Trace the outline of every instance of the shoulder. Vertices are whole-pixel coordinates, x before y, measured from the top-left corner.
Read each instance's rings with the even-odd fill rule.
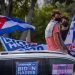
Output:
[[[53,29],[54,32],[59,32],[59,29],[58,24],[55,24],[55,25]]]
[[[59,29],[58,23],[57,22],[54,26],[54,28],[58,28]]]

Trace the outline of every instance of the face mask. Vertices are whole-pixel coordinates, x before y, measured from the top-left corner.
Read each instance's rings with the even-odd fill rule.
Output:
[[[67,27],[68,26],[68,22],[64,22],[62,23],[64,27]]]
[[[61,18],[55,18],[55,22],[56,21],[60,22],[61,20]]]

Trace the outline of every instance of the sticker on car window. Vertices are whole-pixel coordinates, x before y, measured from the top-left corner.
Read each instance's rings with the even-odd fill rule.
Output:
[[[38,67],[38,62],[16,62],[16,75],[37,75]]]
[[[52,67],[52,75],[73,75],[73,64],[53,64]]]

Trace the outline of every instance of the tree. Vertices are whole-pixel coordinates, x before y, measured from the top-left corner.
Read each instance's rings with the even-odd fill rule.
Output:
[[[12,16],[13,5],[12,7],[13,3],[13,0],[6,0],[5,6],[6,4],[6,16]]]
[[[0,14],[4,15],[5,13],[5,5],[4,0],[0,0],[0,5],[1,9],[0,7],[1,13]]]
[[[35,5],[37,0],[31,0],[31,4],[28,14],[26,18],[26,21],[31,24],[32,20],[33,13]],[[26,32],[23,32],[21,36],[21,40],[25,40],[25,36]],[[28,40],[29,43],[31,40]]]
[[[14,0],[13,3],[13,9],[12,13],[14,14],[11,14],[15,17],[20,18],[23,20],[25,20],[25,15],[27,15],[29,8],[30,4],[30,0]]]
[[[1,10],[1,15],[10,16],[11,16],[12,10],[12,0],[0,0]],[[2,36],[9,36],[9,34],[5,34]]]
[[[75,7],[74,9],[75,5],[75,2],[71,4],[67,7],[66,11],[70,13],[70,17],[72,18],[75,14]]]
[[[48,5],[47,5],[42,8],[43,9],[36,8],[34,12],[33,21],[32,19],[32,24],[35,25],[36,29],[36,33],[35,31],[33,35],[32,33],[32,41],[39,43],[45,43],[45,34],[44,36],[45,32],[45,29],[51,18],[52,11],[57,9],[61,11],[62,12],[62,16],[63,15],[69,16],[69,13],[65,11],[63,6],[56,7],[58,6],[54,5],[50,5],[52,4]],[[61,9],[60,10],[60,8],[61,8]],[[62,11],[62,9],[63,9],[63,10]]]
[[[12,2],[13,4],[12,0],[0,0],[0,4],[1,8],[0,8],[1,10],[1,14],[7,16],[11,16],[12,10]]]
[[[59,2],[60,4],[65,3],[67,4],[65,5],[69,5],[75,1],[75,0],[53,0],[52,3],[52,4],[56,4],[54,3]]]

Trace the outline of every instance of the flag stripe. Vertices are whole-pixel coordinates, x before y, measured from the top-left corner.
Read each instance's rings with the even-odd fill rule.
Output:
[[[0,16],[0,34],[10,33],[17,30],[20,31],[30,30],[34,31],[35,29],[35,27],[34,26],[23,21],[17,18],[13,18],[4,16]]]
[[[6,18],[0,18],[0,30],[6,21]]]

